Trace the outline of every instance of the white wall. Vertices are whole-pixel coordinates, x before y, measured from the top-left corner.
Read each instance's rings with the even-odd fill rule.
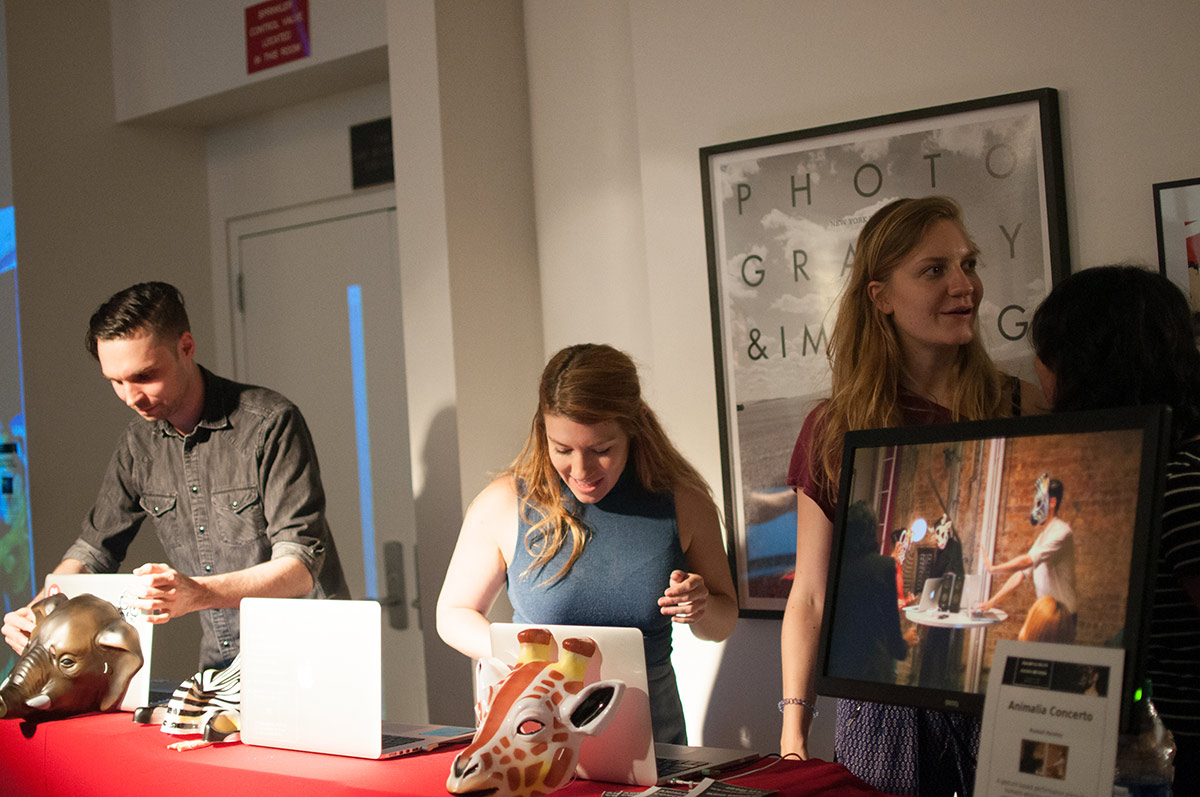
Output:
[[[371,68],[378,79],[386,73],[386,58],[382,51],[386,44],[385,5],[383,0],[309,0],[310,55],[305,58],[247,74],[245,9],[253,3],[241,0],[110,0],[112,27],[112,66],[115,77],[115,110],[117,122],[151,116],[158,121],[208,124],[291,104],[299,97],[340,91],[366,82],[358,73]]]
[[[537,217],[537,232],[547,357],[565,346],[586,342],[605,342],[622,349],[644,363],[651,359],[651,310],[649,302],[629,14],[625,3],[585,3],[539,5],[536,13],[526,15],[530,94],[534,117],[533,146]]]
[[[469,661],[436,638],[434,607],[466,503],[488,482],[490,473],[507,465],[523,441],[535,402],[535,385],[542,366],[542,326],[535,239],[523,33],[520,2],[390,0],[388,7],[390,79],[397,186],[397,211],[414,481],[419,539],[421,616],[425,633],[430,718],[460,724],[471,720]]]
[[[1200,6],[1190,0],[1131,4],[1114,0],[1083,5],[1067,1],[990,3],[912,2],[888,5],[868,0],[762,0],[736,4],[715,0],[662,0],[650,3],[617,1],[566,10],[552,0],[526,0],[540,241],[587,240],[568,262],[542,263],[543,300],[547,307],[579,304],[579,287],[626,256],[627,222],[617,223],[612,236],[597,235],[594,218],[543,204],[543,186],[574,185],[579,194],[630,196],[627,166],[604,177],[614,154],[601,147],[544,146],[542,142],[567,142],[582,106],[587,119],[630,119],[627,94],[633,92],[639,188],[628,207],[642,207],[646,273],[630,281],[630,295],[648,287],[649,339],[635,342],[635,352],[649,352],[646,374],[651,399],[673,436],[720,493],[720,462],[698,153],[702,146],[1045,86],[1061,91],[1071,253],[1075,267],[1122,259],[1157,260],[1151,183],[1195,176],[1200,157],[1200,106],[1195,101],[1200,65],[1194,57],[1194,34],[1200,27]],[[677,635],[692,741],[750,743],[761,750],[775,749],[779,731],[779,622],[744,619],[725,646],[699,644]],[[612,316],[546,314],[547,342],[605,335],[616,342],[629,339],[620,312],[644,301],[633,294],[619,302]],[[571,18],[578,12],[602,19],[601,39],[615,54],[607,72],[598,75],[591,30]],[[827,755],[829,710],[815,751]],[[628,42],[617,31],[619,18],[628,18]],[[627,79],[623,91],[610,85]]]
[[[352,125],[387,117],[392,112],[386,81],[274,111],[209,130],[205,139],[210,223],[210,248],[214,254],[212,276],[214,338],[206,359],[218,373],[234,378],[233,337],[227,251],[227,221],[246,215],[345,196],[353,193],[348,130]]]
[[[107,3],[48,4],[35,0],[5,0],[11,136],[12,184],[20,259],[21,315],[36,578],[52,569],[79,532],[121,429],[135,416],[115,396],[84,347],[83,336],[90,313],[113,292],[145,279],[164,279],[178,286],[187,298],[193,330],[202,346],[213,339],[203,137],[196,131],[114,125],[109,10]],[[155,655],[153,677],[187,677],[195,671],[200,623],[188,616],[166,626],[156,637],[166,655]],[[127,562],[163,561],[165,556],[153,533],[142,533],[130,549]]]

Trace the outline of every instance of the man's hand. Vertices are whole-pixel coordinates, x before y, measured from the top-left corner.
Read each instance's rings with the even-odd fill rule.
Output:
[[[151,624],[163,624],[174,618],[208,607],[208,591],[202,583],[177,571],[168,565],[161,563],[147,563],[133,570],[133,574],[140,577],[143,585],[141,594],[130,595],[130,605],[141,610]]]
[[[2,631],[4,640],[17,654],[21,654],[29,640],[35,624],[35,617],[31,609],[27,606],[5,614]]]
[[[687,573],[681,570],[676,570],[671,573],[668,587],[664,592],[664,596],[658,600],[661,613],[672,617],[673,622],[692,624],[699,621],[705,615],[709,593],[702,576],[696,573]]]
[[[29,607],[48,596],[59,592],[59,586],[55,585],[47,589],[43,588],[26,607],[19,608],[5,614],[2,630],[0,630],[6,643],[19,654],[23,652],[36,623],[36,617]],[[71,574],[87,572],[85,567],[75,559],[64,559],[52,573],[59,574]]]

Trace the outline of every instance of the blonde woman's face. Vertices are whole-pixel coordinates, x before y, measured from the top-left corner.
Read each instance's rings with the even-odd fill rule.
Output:
[[[545,414],[544,418],[549,455],[552,463],[577,500],[586,504],[599,502],[608,494],[625,469],[629,452],[629,437],[614,420],[592,425],[581,424],[556,414]]]
[[[981,279],[976,271],[976,253],[958,224],[950,220],[940,220],[930,227],[924,238],[895,268],[886,281],[873,281],[867,285],[869,296],[878,309],[891,317],[905,351],[963,345],[973,338],[976,316],[983,292]]]

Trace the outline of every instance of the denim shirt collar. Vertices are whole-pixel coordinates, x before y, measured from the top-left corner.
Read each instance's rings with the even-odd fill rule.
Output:
[[[230,426],[229,415],[230,403],[227,391],[221,389],[223,380],[198,364],[198,368],[203,381],[204,397],[201,415],[196,426],[196,430],[202,427],[211,430],[225,429]],[[162,437],[187,437],[191,435],[181,435],[167,419],[160,419],[153,422],[156,430]]]

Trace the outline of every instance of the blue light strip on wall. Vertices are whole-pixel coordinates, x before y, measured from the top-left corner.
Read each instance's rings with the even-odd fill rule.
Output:
[[[378,598],[375,546],[375,537],[371,459],[363,321],[362,286],[350,284],[347,288],[347,299],[351,356],[353,400],[359,483],[359,494],[366,595],[368,599]]]

